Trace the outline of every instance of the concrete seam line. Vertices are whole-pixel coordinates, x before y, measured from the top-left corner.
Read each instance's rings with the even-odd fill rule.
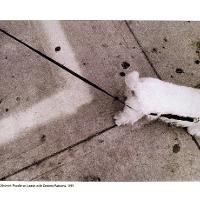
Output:
[[[149,58],[143,48],[135,34],[129,25],[129,24],[126,20],[125,23],[129,30],[132,35],[136,41],[142,52],[148,62],[156,75],[160,80],[162,80],[161,76],[159,74],[156,70]]]
[[[200,145],[195,137],[195,136],[192,135],[187,132],[187,131],[186,129],[186,134],[190,136],[192,140],[195,144],[197,147],[199,151],[200,149]]]
[[[114,126],[111,126],[96,133],[87,137],[87,138],[81,140],[76,143],[62,149],[61,150],[54,153],[37,161],[34,162],[16,171],[1,178],[0,177],[0,181],[2,181],[8,178],[9,177],[10,177],[23,171],[35,165],[38,165],[47,160],[48,160],[53,157],[59,154],[72,149],[73,148],[83,143],[87,142],[96,137],[118,126],[116,125],[112,125]]]

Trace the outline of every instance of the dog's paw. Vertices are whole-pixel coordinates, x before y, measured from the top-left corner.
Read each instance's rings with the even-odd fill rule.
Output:
[[[114,116],[115,124],[118,126],[124,125],[128,123],[128,121],[125,116],[124,116],[122,112],[118,114],[117,114]]]
[[[119,113],[114,116],[115,124],[118,126],[122,125],[121,120],[121,116],[120,118],[121,113]]]

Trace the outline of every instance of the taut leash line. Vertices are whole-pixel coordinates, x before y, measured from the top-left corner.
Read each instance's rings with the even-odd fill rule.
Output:
[[[72,70],[53,59],[43,53],[32,47],[26,43],[24,42],[2,29],[0,29],[0,32],[4,33],[4,34],[18,42],[30,49],[36,53],[49,61],[53,63],[62,69],[66,71],[79,79],[93,87],[109,96],[115,100],[128,107],[132,109],[129,105],[127,105],[117,97],[116,97],[111,94],[94,83],[90,81],[84,77],[78,74]]]

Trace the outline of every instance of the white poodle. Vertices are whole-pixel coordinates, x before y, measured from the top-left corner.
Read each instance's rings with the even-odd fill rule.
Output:
[[[114,117],[115,121],[118,126],[128,124],[133,124],[143,117],[143,116],[147,116],[149,120],[161,119],[161,120],[174,125],[183,127],[187,127],[188,132],[192,135],[200,136],[200,124],[199,120],[200,114],[200,90],[189,87],[176,85],[171,83],[162,81],[158,79],[152,78],[139,78],[139,74],[137,71],[133,71],[125,77],[125,82],[128,88],[127,101],[124,103],[128,106],[125,106],[123,111]]]

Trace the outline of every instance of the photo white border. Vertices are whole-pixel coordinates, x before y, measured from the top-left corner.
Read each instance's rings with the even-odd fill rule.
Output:
[[[199,1],[195,0],[186,1],[182,0],[136,0],[138,1],[130,0],[103,0],[99,1],[91,0],[75,0],[71,1],[63,0],[52,1],[48,0],[7,0],[1,2],[0,20],[51,20],[55,19],[70,20],[153,20],[193,20],[198,21],[200,20]],[[198,197],[200,182],[181,183],[177,182],[171,183],[156,183],[152,182],[144,183],[135,183],[131,182],[127,183],[80,183],[74,182],[74,188],[46,188],[44,187],[40,189],[34,188],[19,188],[15,187],[7,188],[0,187],[0,194],[2,199],[16,199],[20,198],[20,200],[27,199],[64,199],[91,199],[95,200],[100,199],[148,199],[161,200],[178,199],[190,199]],[[38,184],[34,182],[28,182],[31,184]],[[4,184],[8,182],[0,182]],[[15,182],[21,184],[22,182]],[[47,182],[40,182],[43,184]]]
[[[65,0],[21,0],[7,0],[1,2],[1,8],[0,17],[1,19],[16,20],[28,19],[41,20],[51,20],[55,19],[64,20],[68,19],[69,20],[113,20],[178,20],[200,20],[200,16],[199,7],[200,4],[198,0],[132,0],[73,0],[69,1]]]

